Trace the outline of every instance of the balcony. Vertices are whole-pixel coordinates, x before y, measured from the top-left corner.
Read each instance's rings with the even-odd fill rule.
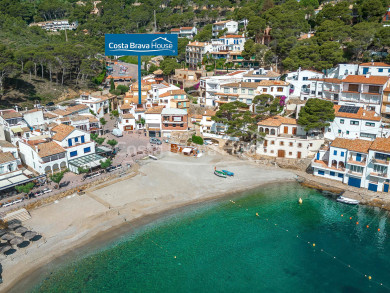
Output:
[[[353,159],[351,156],[348,160],[348,164],[362,166],[366,166],[366,165],[367,162],[365,157],[363,160],[359,161],[353,160]]]
[[[388,166],[389,165],[389,161],[387,160],[382,160],[373,158],[371,161],[373,164]]]
[[[363,175],[363,173],[358,172],[350,170],[348,170],[347,173],[351,175],[362,177]]]
[[[371,171],[370,176],[381,178],[388,178],[388,174],[386,173],[382,173],[372,172]]]

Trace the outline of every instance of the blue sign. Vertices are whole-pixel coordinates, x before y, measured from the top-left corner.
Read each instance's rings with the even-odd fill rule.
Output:
[[[155,55],[174,56],[178,55],[178,38],[177,34],[105,34],[105,55],[109,56],[138,55],[136,56],[147,55]]]

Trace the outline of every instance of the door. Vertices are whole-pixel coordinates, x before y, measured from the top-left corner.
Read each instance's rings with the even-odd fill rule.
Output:
[[[133,130],[133,126],[131,125],[127,125],[129,126],[124,126],[124,130],[126,131],[130,131]]]
[[[297,152],[297,158],[300,159],[301,159],[301,152]]]
[[[156,137],[156,132],[154,131],[149,131],[149,137]]]
[[[316,158],[316,160],[319,160],[320,158],[320,153],[318,151]]]
[[[388,192],[389,190],[389,184],[384,184],[383,190],[384,192]]]
[[[295,127],[291,130],[293,130],[293,135],[296,135],[297,133],[297,128]]]
[[[368,190],[372,191],[377,192],[377,189],[378,185],[377,184],[369,183],[368,188]]]
[[[350,177],[349,177],[348,181],[348,185],[351,186],[360,188],[361,186],[361,180],[360,178]]]
[[[359,162],[361,161],[361,154],[358,153],[356,156],[356,161]]]
[[[283,150],[278,150],[278,157],[280,157],[284,158],[285,156],[285,151]]]
[[[369,68],[368,67],[364,67],[363,70],[363,74],[367,74],[369,70]]]
[[[287,134],[288,132],[288,126],[285,126],[284,129],[284,133]]]
[[[264,140],[264,147],[267,147],[268,143],[268,141],[266,140]]]

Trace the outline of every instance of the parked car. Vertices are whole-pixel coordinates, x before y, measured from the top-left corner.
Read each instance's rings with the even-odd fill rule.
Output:
[[[152,138],[154,137],[150,138],[150,143],[153,144],[161,145],[162,143],[160,139],[156,138]]]
[[[54,102],[49,102],[45,105],[48,106],[54,106],[55,105]]]
[[[123,135],[122,131],[120,129],[116,128],[112,130],[112,134],[117,137],[122,137]]]

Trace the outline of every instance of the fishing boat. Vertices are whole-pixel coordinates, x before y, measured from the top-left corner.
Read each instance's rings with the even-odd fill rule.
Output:
[[[222,170],[222,172],[223,172],[228,176],[234,176],[234,173],[227,170]]]
[[[225,178],[228,176],[222,171],[216,170],[215,169],[214,174],[219,177]]]
[[[354,199],[348,198],[343,196],[339,196],[336,200],[339,202],[351,205],[355,205],[359,204],[359,201]]]

